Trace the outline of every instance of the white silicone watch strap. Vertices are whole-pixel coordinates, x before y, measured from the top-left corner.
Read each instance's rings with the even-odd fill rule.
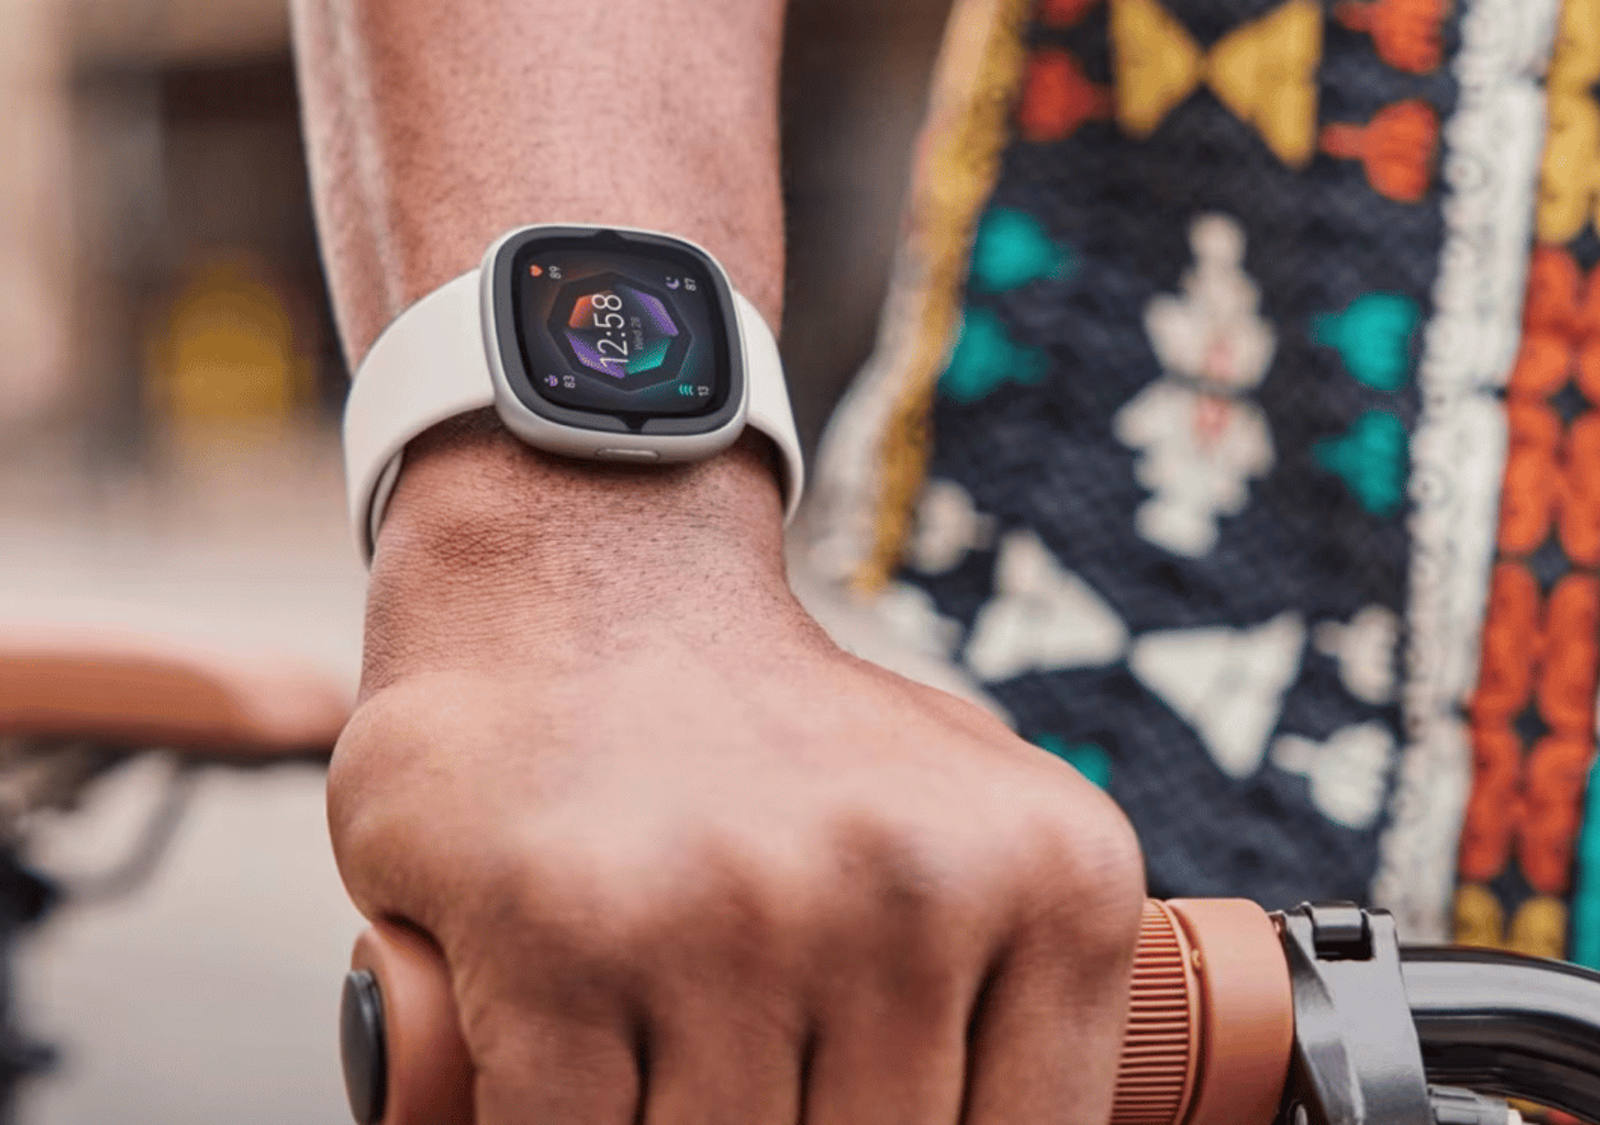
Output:
[[[364,559],[370,559],[389,493],[398,474],[402,451],[409,440],[442,421],[491,405],[495,399],[480,326],[479,270],[473,270],[448,282],[407,309],[380,335],[358,370],[347,401],[343,431],[349,514]]]
[[[410,440],[441,421],[495,404],[480,310],[480,273],[475,269],[445,284],[407,309],[381,334],[358,369],[347,403],[343,427],[349,515],[364,560],[370,560],[389,497],[400,468],[403,451]],[[740,294],[734,293],[749,389],[746,424],[772,439],[781,454],[787,520],[795,514],[804,488],[803,462],[776,341],[759,312]]]
[[[749,390],[746,424],[771,439],[780,453],[786,523],[796,515],[803,493],[805,481],[803,458],[778,345],[773,332],[755,306],[739,292],[733,291],[739,321]]]

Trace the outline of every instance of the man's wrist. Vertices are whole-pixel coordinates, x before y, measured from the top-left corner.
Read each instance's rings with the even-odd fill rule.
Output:
[[[800,614],[787,590],[782,560],[782,501],[767,442],[753,433],[709,461],[681,466],[636,468],[558,458],[523,445],[485,411],[436,428],[411,443],[378,540],[369,599],[364,692],[420,668],[520,662],[509,648],[531,651],[555,645],[569,656],[619,643],[657,626],[724,631]]]

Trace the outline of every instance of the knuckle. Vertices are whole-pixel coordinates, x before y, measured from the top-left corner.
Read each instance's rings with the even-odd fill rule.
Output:
[[[820,887],[826,906],[810,936],[827,958],[868,973],[877,989],[903,1003],[941,1005],[957,992],[982,954],[984,919],[992,916],[997,882],[983,849],[952,838],[943,824],[930,824],[926,819],[873,813],[852,816],[835,825],[835,863],[830,882]]]
[[[964,876],[961,863],[943,854],[935,829],[921,825],[909,817],[895,817],[881,810],[853,810],[835,816],[829,832],[837,877],[845,888],[856,893],[851,898],[879,917],[894,917],[912,925],[931,923],[950,909],[963,892]]]
[[[637,945],[679,958],[700,959],[722,964],[730,973],[757,970],[771,958],[782,930],[783,875],[767,857],[727,833],[705,832],[682,846],[680,863],[661,873],[665,877],[639,896],[631,931]]]
[[[1086,806],[1081,801],[1051,811],[1032,824],[1028,846],[1034,859],[1026,865],[1033,916],[1050,928],[1070,930],[1075,941],[1120,949],[1135,930],[1145,896],[1144,867],[1137,838],[1129,821],[1107,798]]]
[[[465,925],[477,927],[507,950],[527,950],[516,955],[517,961],[582,970],[590,975],[610,976],[620,958],[616,950],[620,916],[616,884],[595,856],[578,847],[518,847],[512,840],[502,840],[498,846],[473,856],[463,877],[462,897],[474,905],[465,914]]]
[[[822,978],[836,982],[843,981],[904,1013],[926,1013],[928,1019],[942,1017],[966,994],[983,955],[982,922],[995,891],[985,872],[981,852],[946,839],[946,833],[923,817],[904,813],[881,809],[857,810],[835,815],[829,823],[820,862],[811,871],[803,936],[813,965],[823,965]]]
[[[594,842],[547,850],[530,879],[512,885],[526,887],[522,911],[533,916],[523,924],[566,964],[583,966],[590,972],[615,979],[714,969],[736,977],[765,974],[782,954],[784,882],[769,863],[725,833],[703,832],[657,849],[653,862],[639,858],[625,846],[615,850]]]

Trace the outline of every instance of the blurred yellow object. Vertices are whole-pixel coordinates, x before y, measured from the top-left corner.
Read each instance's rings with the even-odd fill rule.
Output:
[[[1466,882],[1458,888],[1455,901],[1454,941],[1461,945],[1486,948],[1502,948],[1504,944],[1504,911],[1498,899],[1485,886]]]
[[[164,321],[154,333],[147,364],[146,389],[153,414],[177,425],[287,420],[312,403],[315,371],[311,360],[298,345],[293,321],[283,296],[253,259],[241,255],[215,260],[196,269],[171,301]]]
[[[1557,959],[1566,957],[1568,921],[1566,904],[1554,896],[1539,895],[1522,904],[1513,917],[1507,945],[1511,950],[1533,956]]]
[[[1118,120],[1126,131],[1137,138],[1151,135],[1168,114],[1204,84],[1240,119],[1255,128],[1275,154],[1290,167],[1304,167],[1314,155],[1317,112],[1316,70],[1322,56],[1323,7],[1312,0],[1289,0],[1269,14],[1233,30],[1208,49],[1203,49],[1159,0],[1112,0],[1111,21]]]
[[[1458,888],[1456,899],[1454,940],[1459,945],[1510,950],[1532,956],[1560,959],[1565,955],[1567,924],[1567,907],[1558,898],[1546,895],[1536,896],[1523,903],[1512,917],[1508,931],[1503,908],[1498,898],[1482,884],[1466,883]]]

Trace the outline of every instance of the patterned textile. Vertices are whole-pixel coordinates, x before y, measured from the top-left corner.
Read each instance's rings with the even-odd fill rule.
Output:
[[[1412,940],[1447,936],[1600,962],[1600,797],[1592,792],[1600,570],[1600,259],[1600,0],[970,0],[960,4],[940,69],[880,349],[836,418],[821,458],[813,561],[886,609],[893,627],[950,660],[1023,734],[1107,787],[1139,828],[1156,894],[1246,894],[1274,907],[1311,897],[1349,897],[1392,908]]]

